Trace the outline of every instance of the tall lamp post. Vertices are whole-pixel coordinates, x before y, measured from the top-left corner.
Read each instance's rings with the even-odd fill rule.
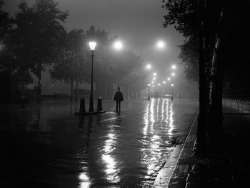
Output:
[[[171,84],[172,90],[172,95],[171,99],[173,102],[173,90],[174,84]]]
[[[91,89],[89,103],[89,112],[94,112],[93,97],[93,65],[94,55],[94,51],[96,46],[96,42],[94,41],[90,41],[89,44],[89,48],[90,46],[92,60],[91,67]]]

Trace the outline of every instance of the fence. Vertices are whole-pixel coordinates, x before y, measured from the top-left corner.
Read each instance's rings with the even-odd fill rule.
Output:
[[[250,113],[250,99],[248,98],[244,99],[240,98],[242,99],[223,99],[223,105],[224,105],[237,110],[242,113]]]

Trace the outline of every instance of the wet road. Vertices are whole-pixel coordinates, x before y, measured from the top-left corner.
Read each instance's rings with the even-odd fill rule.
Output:
[[[53,103],[43,104],[39,106],[33,105],[29,105],[24,108],[17,106],[1,106],[0,133],[0,163],[1,167],[0,182],[0,187],[17,187],[21,186],[28,187],[65,188],[78,187],[151,187],[159,171],[165,163],[176,145],[184,142],[198,108],[198,104],[194,101],[181,100],[172,102],[168,99],[152,99],[149,101],[126,101],[122,103],[122,112],[118,114],[112,111],[114,108],[114,102],[103,102],[103,108],[107,113],[97,115],[81,116],[73,115],[80,109],[78,104]]]

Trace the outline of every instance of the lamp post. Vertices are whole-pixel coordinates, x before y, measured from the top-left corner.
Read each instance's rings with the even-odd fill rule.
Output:
[[[92,60],[91,67],[91,89],[89,103],[89,112],[94,112],[93,97],[93,65],[94,55],[94,51],[96,46],[96,42],[94,41],[90,41],[89,44],[89,48],[90,46]]]
[[[171,99],[173,102],[173,90],[174,84],[171,84],[172,90],[172,95]]]

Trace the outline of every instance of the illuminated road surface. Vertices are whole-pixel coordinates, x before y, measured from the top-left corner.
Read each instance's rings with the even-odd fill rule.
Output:
[[[66,188],[77,187],[81,188],[96,187],[151,187],[159,171],[165,163],[176,145],[184,142],[198,108],[197,102],[193,101],[181,100],[172,102],[168,99],[152,99],[149,101],[126,101],[122,103],[122,111],[119,115],[113,111],[114,102],[103,102],[103,109],[108,111],[104,114],[84,116],[79,117],[73,114],[79,110],[79,104],[72,105],[63,103],[51,104],[43,104],[39,107],[34,105],[27,106],[24,108],[17,106],[1,107],[0,147],[1,151],[1,166],[0,187],[18,187],[22,186],[27,187]]]

